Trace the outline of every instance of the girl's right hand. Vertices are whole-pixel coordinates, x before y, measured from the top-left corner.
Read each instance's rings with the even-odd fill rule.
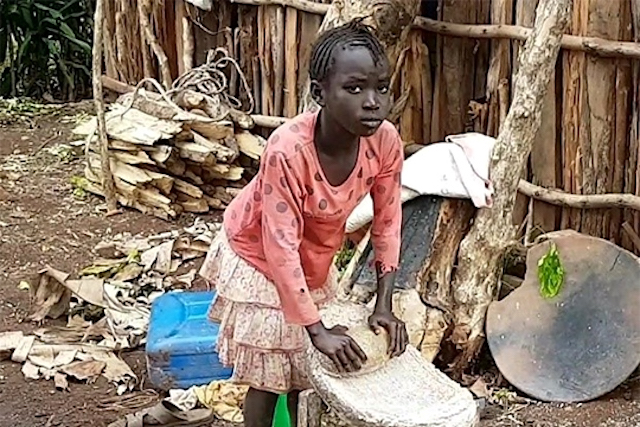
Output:
[[[367,356],[354,340],[346,334],[347,327],[337,326],[331,329],[326,329],[322,323],[318,323],[307,327],[313,345],[321,352],[327,356],[332,360],[339,372],[354,372],[360,370],[363,363],[367,360]]]

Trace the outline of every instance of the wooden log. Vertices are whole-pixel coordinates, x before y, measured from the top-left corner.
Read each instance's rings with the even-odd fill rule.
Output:
[[[203,166],[203,178],[205,182],[210,182],[214,180],[219,179],[233,181],[238,181],[242,179],[244,168],[237,166],[221,164],[217,164],[213,165],[207,165]]]
[[[402,45],[411,27],[410,26],[418,12],[420,1],[416,0],[389,0],[382,2],[375,0],[346,0],[339,2],[333,2],[326,14],[319,32],[323,32],[331,28],[337,27],[357,18],[364,18],[364,22],[375,28],[378,37],[384,45],[391,64],[395,63],[402,50]],[[301,96],[299,111],[314,111],[318,108],[311,96],[309,81],[307,79]]]
[[[501,106],[505,104],[509,105],[508,92],[507,88],[506,99],[500,94],[500,89],[504,81],[508,81],[511,74],[511,48],[509,40],[492,40],[492,55],[487,80],[487,97],[489,105],[489,117],[488,134],[496,137],[500,130],[501,122],[504,118]],[[513,12],[513,4],[511,0],[492,0],[491,20],[493,24],[505,25],[511,23]]]
[[[124,94],[129,92],[133,92],[135,88],[132,86],[109,76],[103,75],[101,77],[103,87],[120,94]]]
[[[200,145],[208,150],[213,154],[216,159],[216,162],[227,163],[231,163],[236,160],[239,155],[239,152],[217,142],[206,138],[196,132],[192,131],[192,134],[194,143]]]
[[[232,122],[196,122],[198,121],[188,123],[187,128],[197,133],[210,140],[217,141],[223,140],[229,136],[233,136],[234,131]]]
[[[144,164],[154,166],[157,164],[152,160],[149,157],[144,151],[139,151],[135,153],[123,151],[114,150],[110,150],[110,154],[118,160],[118,161],[132,165],[140,165]]]
[[[128,142],[115,139],[109,139],[109,149],[112,150],[116,150],[136,152],[136,151],[140,150],[140,146]]]
[[[226,208],[226,204],[221,201],[222,200],[206,195],[203,197],[209,207],[216,210],[223,210]]]
[[[272,116],[253,114],[251,117],[255,125],[256,126],[275,129],[285,123],[289,118]]]
[[[439,36],[437,42],[436,55],[438,67],[435,72],[434,88],[433,115],[431,122],[431,141],[442,141],[448,135],[460,133],[465,130],[465,119],[469,104],[474,96],[474,80],[468,77],[474,75],[475,63],[475,45],[472,40],[448,38]],[[472,22],[477,19],[478,11],[483,5],[478,2],[467,2],[463,0],[441,0],[439,10],[442,20],[453,22]]]
[[[163,194],[168,195],[171,193],[174,183],[174,178],[163,174],[145,169],[146,174],[150,176],[152,185],[160,189]]]
[[[511,25],[475,25],[457,24],[439,21],[423,17],[417,17],[413,24],[416,28],[442,35],[457,37],[471,38],[508,39],[526,41],[533,29]],[[562,48],[567,50],[585,52],[592,55],[604,57],[611,57],[640,58],[640,43],[614,41],[599,37],[591,37],[571,35],[564,35],[562,39]]]
[[[191,198],[198,199],[203,196],[203,191],[198,187],[180,179],[174,178],[174,190],[183,194],[190,196]]]
[[[631,101],[632,109],[631,114],[630,139],[629,152],[630,150],[629,163],[629,167],[627,168],[626,191],[640,196],[640,160],[637,155],[640,149],[640,85],[636,84],[631,95]],[[632,2],[632,10],[634,37],[635,42],[640,42],[640,1],[636,0]],[[640,61],[635,61],[633,65],[632,75],[632,81],[636,82],[640,81]],[[633,218],[629,218],[635,229],[640,229],[640,213],[634,213]],[[640,249],[636,249],[636,253],[640,253]]]
[[[186,170],[186,163],[181,159],[174,153],[172,153],[169,158],[164,162],[164,166],[172,175],[177,176],[183,176]]]
[[[178,65],[177,46],[176,20],[175,14],[176,10],[175,4],[176,0],[163,0],[163,2],[153,1],[153,14],[160,44],[166,53],[172,79],[179,77]]]
[[[560,184],[559,176],[561,169],[561,153],[560,136],[557,132],[556,90],[557,76],[552,79],[546,95],[542,112],[541,124],[533,144],[530,161],[531,167],[531,174],[533,182],[544,187],[557,188]],[[529,212],[533,228],[542,232],[550,232],[556,230],[559,225],[559,210],[555,207],[535,200],[532,206],[533,212]],[[535,9],[539,0],[525,2],[517,2],[516,19],[516,24],[527,27],[531,27],[535,19]],[[516,44],[514,48],[514,58],[518,57],[521,44]],[[514,61],[514,76],[517,71],[517,61]]]
[[[183,35],[186,29],[184,27],[185,22],[189,22],[186,1],[184,0],[175,0],[175,28],[176,32],[175,47],[177,56],[178,76],[185,74],[186,68],[184,58],[184,52],[185,48]]]
[[[186,198],[177,202],[183,208],[185,212],[198,213],[207,213],[209,210],[209,206],[207,202],[204,198],[194,199],[186,197]]]
[[[299,25],[298,31],[299,35],[299,43],[298,62],[299,70],[297,80],[297,94],[303,94],[307,83],[309,68],[309,63],[310,55],[313,44],[317,38],[320,27],[323,19],[323,15],[307,13],[300,13],[298,17]],[[321,0],[315,2],[328,9],[329,6],[324,4]],[[298,112],[302,112],[299,105]]]
[[[587,195],[581,194],[572,194],[557,190],[549,189],[521,180],[518,186],[518,191],[526,195],[550,204],[554,205],[579,209],[602,209],[621,208],[632,209],[636,211],[640,211],[640,197],[632,194],[591,194]]]
[[[133,92],[126,92],[118,98],[117,103],[124,106],[131,106],[137,110],[141,111],[158,119],[169,120],[173,120],[177,113],[176,109],[168,104],[158,93],[146,91],[144,88],[139,88],[137,96],[133,97]]]
[[[516,232],[512,222],[513,207],[520,177],[540,123],[543,100],[554,72],[562,35],[567,25],[571,7],[571,0],[541,0],[536,13],[535,29],[526,44],[520,57],[520,68],[515,85],[513,102],[505,123],[493,150],[491,163],[492,179],[496,189],[493,208],[479,210],[470,231],[460,245],[457,268],[451,283],[454,300],[452,331],[448,340],[458,351],[450,367],[453,375],[459,378],[477,356],[484,342],[484,322],[487,307],[494,297],[505,250],[512,242]]]
[[[297,91],[298,69],[298,13],[295,8],[288,7],[286,10],[286,20],[285,18],[286,27],[284,45],[284,62],[285,82],[284,87],[285,95],[283,115],[289,117],[294,117],[297,113]]]
[[[228,114],[230,119],[238,126],[242,129],[247,130],[252,130],[255,126],[255,122],[252,117],[252,116],[240,111],[234,109],[230,109]]]
[[[136,186],[124,181],[118,177],[114,177],[114,184],[116,189],[118,193],[124,195],[129,198],[134,200],[139,198],[139,188]],[[85,178],[91,182],[102,188],[102,174],[100,169],[91,168],[88,164],[84,169]],[[100,195],[103,196],[102,192]]]
[[[401,72],[400,84],[402,88],[398,93],[400,99],[407,96],[403,106],[397,109],[400,114],[400,133],[403,140],[407,143],[422,143],[429,142],[431,137],[431,124],[433,89],[431,77],[431,71],[428,48],[422,39],[422,33],[413,30],[408,36],[404,60],[399,60],[398,65],[403,64],[397,72]],[[396,99],[396,106],[401,102]]]
[[[116,80],[119,76],[117,68],[117,60],[115,44],[115,29],[116,25],[115,20],[115,1],[109,0],[105,0],[103,7],[104,20],[103,27],[103,46],[105,70],[106,75]]]
[[[177,105],[187,110],[200,110],[205,113],[206,117],[213,119],[213,121],[218,121],[224,119],[228,113],[228,107],[219,102],[215,102],[211,97],[206,97],[201,93],[191,90],[182,90],[177,95],[175,101]]]
[[[194,143],[188,142],[176,142],[175,145],[178,150],[180,157],[200,164],[208,165],[212,165],[216,163],[216,158],[212,152],[206,147],[202,145]]]
[[[328,5],[318,3],[308,0],[230,0],[232,3],[236,3],[257,6],[267,6],[272,5],[287,6],[287,7],[314,14],[322,15],[326,14],[329,8]]]
[[[235,138],[238,144],[240,151],[244,154],[253,159],[260,159],[266,147],[266,141],[262,138],[257,135],[251,133],[246,131],[243,131],[236,134]]]
[[[622,230],[627,234],[629,238],[632,242],[634,246],[636,251],[640,251],[640,237],[635,231],[632,227],[630,223],[626,222],[625,221],[622,225]]]
[[[149,206],[154,207],[167,211],[167,212],[171,210],[170,204],[172,203],[171,199],[163,195],[159,192],[157,188],[151,187],[138,188],[139,200],[142,204]]]
[[[237,196],[236,189],[231,188],[227,188],[223,186],[203,185],[202,188],[203,192],[207,195],[221,201],[223,204],[227,205]]]
[[[104,0],[97,0],[95,9],[94,24],[93,46],[92,55],[92,73],[93,81],[94,103],[97,115],[97,130],[101,156],[102,186],[107,205],[107,215],[114,214],[117,210],[117,199],[115,193],[115,186],[110,165],[108,150],[107,128],[106,124],[102,82],[101,80],[102,72],[104,9]]]
[[[442,203],[439,211],[430,254],[418,276],[418,291],[428,305],[441,311],[446,317],[449,322],[453,322],[454,290],[449,286],[455,266],[460,243],[471,228],[471,223],[476,212],[475,208],[470,201],[458,199],[445,199]],[[435,329],[435,325],[431,325],[431,329]]]
[[[152,49],[158,61],[162,78],[162,84],[167,91],[171,86],[172,80],[169,62],[168,58],[157,37],[154,33],[149,17],[152,9],[152,0],[138,0],[138,14],[145,40]]]
[[[184,178],[188,179],[190,182],[198,186],[205,184],[201,176],[202,172],[200,167],[196,168],[195,166],[192,166],[188,165],[184,173]]]
[[[193,30],[187,8],[189,7],[185,0],[175,0],[175,16],[176,44],[175,42],[178,64],[178,75],[181,75],[193,68],[194,50],[194,45]]]
[[[561,125],[562,133],[561,137],[562,151],[562,189],[567,193],[578,194],[583,191],[578,187],[582,174],[582,164],[579,158],[580,125],[583,115],[583,90],[581,86],[581,75],[584,71],[586,58],[583,52],[562,52],[562,80],[562,110]],[[581,221],[580,210],[562,209],[560,229],[573,229],[580,232]],[[582,8],[574,8],[571,24],[570,31],[578,32],[582,26]]]
[[[258,47],[257,24],[258,8],[251,6],[238,5],[237,9],[238,21],[238,32],[236,36],[239,42],[239,55],[238,59],[240,67],[246,77],[249,87],[253,88],[254,108],[253,112],[260,108],[256,103],[259,99],[260,90],[259,83],[259,66],[256,62],[258,59]],[[241,90],[239,100],[245,105],[249,105],[249,97]]]
[[[274,46],[274,36],[277,36],[277,30],[275,27],[276,16],[280,7],[276,6],[265,6],[260,8],[259,13],[258,25],[259,39],[259,56],[260,60],[262,81],[261,82],[261,97],[262,113],[272,115],[282,115],[275,112],[276,82],[280,69],[276,69],[277,65],[275,61],[281,57],[277,51],[283,46]]]
[[[614,132],[614,142],[608,159],[611,165],[609,178],[611,185],[607,191],[614,193],[621,193],[625,191],[625,178],[629,165],[626,164],[631,155],[629,148],[632,144],[630,138],[630,131],[632,110],[631,97],[634,92],[634,88],[640,83],[632,80],[632,69],[634,61],[623,58],[616,60]],[[631,241],[627,240],[627,234],[622,233],[622,224],[626,221],[632,221],[631,215],[620,210],[614,210],[611,214],[611,221],[609,225],[609,239],[629,250],[634,251],[635,247]],[[633,40],[632,6],[630,2],[623,2],[620,6],[618,36],[618,40]],[[632,170],[636,171],[636,165],[632,165]]]
[[[164,163],[168,161],[171,156],[173,152],[173,148],[171,146],[163,145],[157,145],[159,146],[145,147],[143,148],[148,154],[151,159],[157,164],[163,165]]]
[[[171,177],[160,173],[130,165],[117,160],[111,156],[110,166],[114,176],[115,177],[133,185],[140,186],[146,184],[150,184],[160,189],[164,194],[168,195],[172,190],[174,179]],[[89,154],[89,164],[93,170],[98,169],[101,161],[99,156],[93,154]]]
[[[285,85],[284,87],[285,71],[285,33],[284,10],[281,6],[273,8],[274,18],[270,20],[269,27],[271,34],[270,40],[272,49],[271,53],[274,67],[273,70],[274,75],[273,82],[273,89],[274,93],[273,108],[271,114],[278,115],[283,115],[284,95]]]

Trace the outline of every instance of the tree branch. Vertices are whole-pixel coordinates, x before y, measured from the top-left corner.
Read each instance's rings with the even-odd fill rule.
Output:
[[[640,197],[629,194],[606,194],[584,195],[578,195],[556,190],[548,189],[535,185],[524,180],[520,180],[518,187],[519,192],[529,197],[551,204],[566,207],[580,209],[615,208],[626,208],[640,211]]]
[[[426,31],[448,36],[474,38],[498,39],[502,38],[525,41],[531,34],[533,29],[514,25],[478,25],[458,24],[439,21],[422,17],[417,17],[414,22],[414,27]],[[585,37],[570,35],[562,35],[561,44],[562,49],[582,51],[604,57],[615,57],[640,58],[640,44],[632,42],[611,41],[595,37]]]
[[[450,338],[452,343],[461,350],[451,366],[453,375],[459,377],[476,357],[484,341],[484,326],[487,308],[495,296],[501,266],[505,251],[515,237],[515,229],[512,222],[513,213],[520,177],[541,122],[543,101],[554,73],[562,36],[568,23],[572,0],[541,0],[538,6],[534,29],[520,53],[520,67],[515,79],[513,101],[493,150],[491,162],[491,177],[496,189],[493,208],[478,210],[473,226],[460,245],[457,270],[452,283],[454,294],[454,328]]]
[[[329,4],[317,3],[307,0],[230,0],[231,3],[235,3],[258,6],[276,5],[290,7],[306,12],[321,15],[326,14],[330,6]]]
[[[105,109],[101,76],[102,75],[103,37],[104,15],[104,0],[97,0],[96,5],[94,21],[94,35],[92,57],[92,73],[94,100],[97,118],[97,129],[100,147],[101,159],[102,183],[102,187],[107,206],[107,216],[117,212],[117,201],[113,176],[111,172],[109,156],[105,117]]]
[[[149,19],[151,0],[138,0],[138,11],[140,22],[145,40],[151,47],[158,60],[160,68],[162,80],[165,90],[171,89],[172,79],[167,56],[154,33]]]

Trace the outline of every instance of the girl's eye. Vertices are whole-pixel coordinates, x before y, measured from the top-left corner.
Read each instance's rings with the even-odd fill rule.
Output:
[[[346,88],[349,93],[355,94],[359,94],[362,90],[363,89],[359,86],[348,86]]]
[[[385,94],[389,91],[389,86],[387,85],[382,85],[384,86],[380,86],[378,89],[380,93]]]

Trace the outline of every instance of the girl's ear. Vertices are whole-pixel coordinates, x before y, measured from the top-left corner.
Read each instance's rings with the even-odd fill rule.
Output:
[[[322,107],[326,106],[325,105],[325,90],[322,84],[316,80],[312,80],[310,84],[310,92],[313,99],[316,103]]]

